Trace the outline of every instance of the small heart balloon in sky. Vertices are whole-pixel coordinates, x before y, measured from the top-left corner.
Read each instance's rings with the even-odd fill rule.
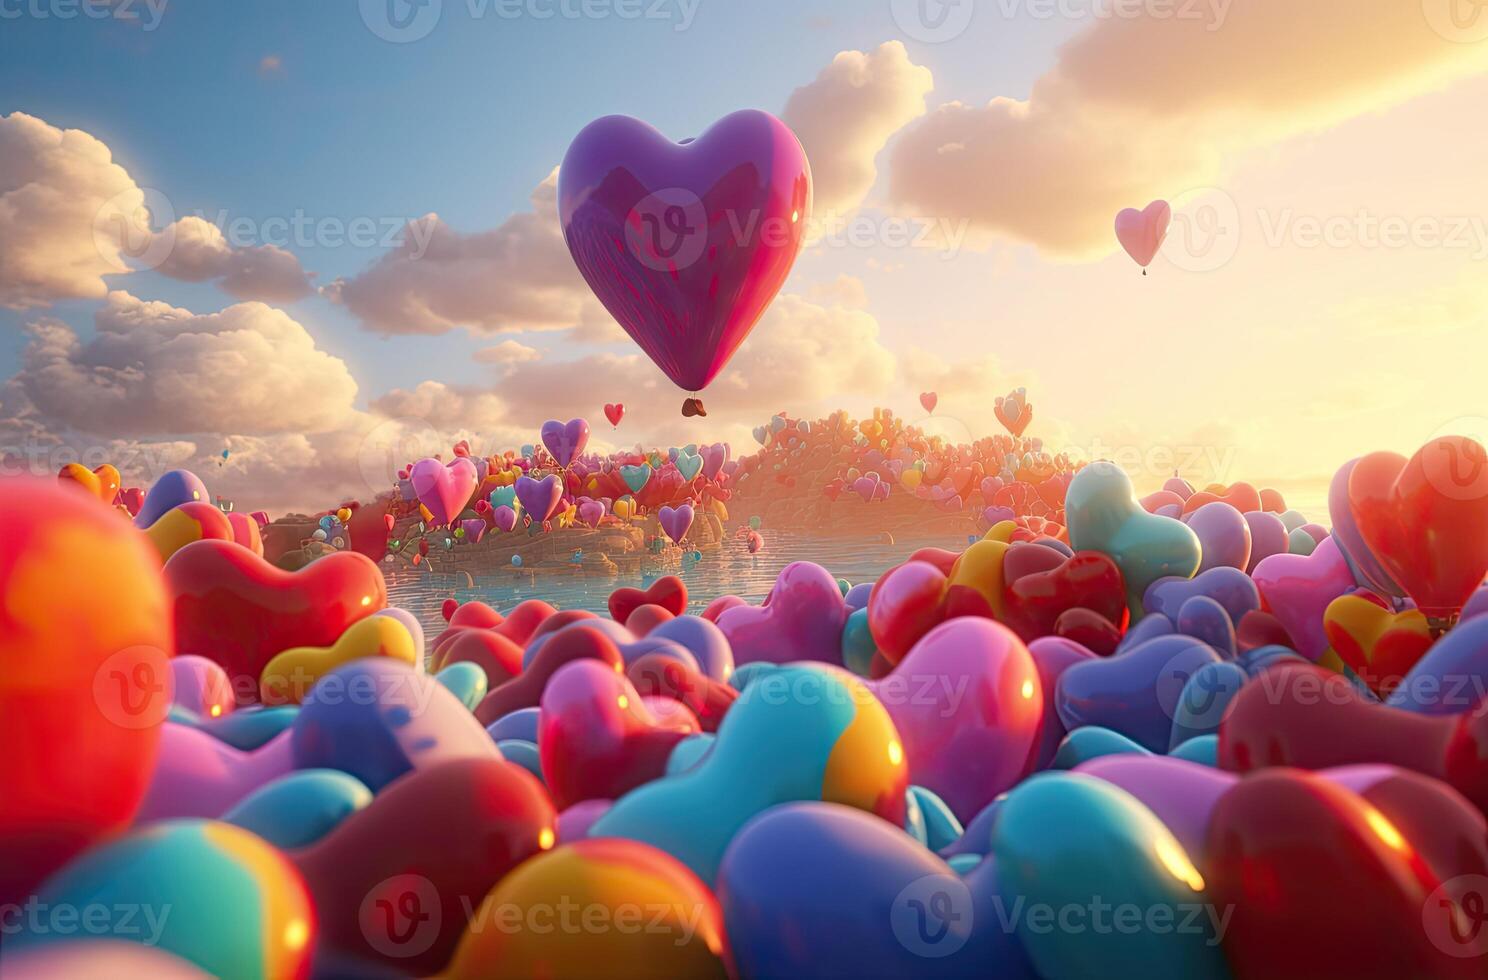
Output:
[[[1156,200],[1140,211],[1132,208],[1123,209],[1115,218],[1115,229],[1118,240],[1128,255],[1144,269],[1152,262],[1163,243],[1171,222],[1171,207],[1166,201]]]
[[[932,391],[920,393],[919,399],[922,406],[928,414],[933,414],[938,402],[938,394]]]
[[[604,406],[604,413],[606,417],[614,427],[618,427],[625,413],[625,406],[620,403],[606,403]]]

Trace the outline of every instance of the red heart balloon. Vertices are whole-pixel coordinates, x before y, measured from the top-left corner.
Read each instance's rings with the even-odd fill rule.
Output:
[[[638,658],[626,671],[627,677],[642,696],[654,695],[668,697],[685,705],[697,718],[704,732],[715,732],[729,709],[737,698],[739,692],[729,685],[717,682],[691,667],[668,655],[653,652]]]
[[[542,645],[524,671],[490,690],[475,711],[476,718],[484,725],[489,725],[510,712],[539,705],[546,683],[561,667],[576,660],[589,659],[598,661],[618,673],[624,669],[622,654],[610,639],[595,629],[580,626],[560,631]]]
[[[655,701],[676,707],[664,716],[654,711],[624,676],[598,661],[583,659],[566,664],[550,678],[541,696],[539,747],[544,782],[560,810],[587,799],[617,799],[633,788],[664,775],[669,756],[680,740],[701,730],[697,719],[681,704],[666,698]]]
[[[1050,570],[1028,574],[1004,585],[1002,620],[1026,642],[1054,633],[1056,623],[1064,612],[1077,608],[1089,609],[1115,625],[1118,630],[1124,629],[1128,615],[1124,581],[1117,565],[1108,555],[1094,551],[1081,551]],[[1040,545],[1025,546],[1053,551]]]
[[[1428,617],[1445,620],[1455,615],[1488,573],[1488,451],[1471,439],[1453,436],[1432,440],[1409,460],[1394,453],[1373,453],[1359,460],[1350,474],[1348,492],[1352,515],[1367,546]]]
[[[318,917],[320,969],[339,973],[431,976],[443,970],[467,926],[466,910],[478,908],[486,893],[515,866],[555,844],[556,815],[540,782],[516,764],[492,759],[457,759],[414,771],[383,789],[365,808],[352,813],[317,843],[292,854],[313,897]]]
[[[868,606],[869,627],[878,649],[890,665],[896,663],[911,650],[918,640],[943,619],[947,577],[941,569],[925,561],[912,560],[891,570],[878,580],[870,594]]]
[[[1054,635],[1076,642],[1089,651],[1101,656],[1108,656],[1114,653],[1122,638],[1123,632],[1117,625],[1099,613],[1085,607],[1073,607],[1060,614],[1054,625]]]
[[[634,610],[643,605],[657,605],[676,616],[684,615],[687,605],[687,588],[681,577],[668,575],[658,579],[644,591],[628,587],[615,590],[609,597],[608,606],[611,617],[617,622],[625,624]]]
[[[604,413],[609,422],[614,426],[618,426],[623,417],[625,410],[625,406],[620,403],[606,403],[604,406]]]
[[[1481,976],[1482,964],[1452,956],[1423,925],[1423,917],[1438,913],[1427,905],[1442,884],[1401,830],[1357,794],[1319,775],[1284,768],[1249,776],[1220,798],[1210,818],[1204,872],[1209,900],[1233,914],[1222,942],[1235,978],[1392,977],[1468,978]]]
[[[1488,713],[1475,709],[1456,715],[1423,715],[1367,701],[1344,676],[1312,664],[1285,662],[1265,670],[1232,699],[1219,730],[1217,760],[1220,768],[1243,772],[1272,765],[1316,769],[1365,763],[1386,763],[1438,778],[1448,783],[1480,809],[1488,809]]]
[[[185,545],[164,566],[165,583],[172,599],[178,653],[201,654],[225,668],[240,703],[255,703],[258,697],[258,679],[270,659],[284,650],[301,646],[327,647],[333,645],[350,625],[387,606],[386,584],[376,564],[361,554],[347,551],[328,554],[293,572],[283,571],[244,547],[228,541],[202,540]]]
[[[433,661],[436,672],[458,662],[472,662],[484,670],[489,688],[494,688],[519,675],[522,671],[522,647],[491,629],[464,627],[449,632],[452,637],[436,649]]]

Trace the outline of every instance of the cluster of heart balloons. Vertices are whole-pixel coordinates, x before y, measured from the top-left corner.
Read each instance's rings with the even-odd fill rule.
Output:
[[[382,553],[365,552],[375,560],[395,560],[418,544],[422,554],[411,554],[412,564],[427,556],[425,545],[431,536],[453,545],[481,543],[489,534],[522,532],[535,534],[570,528],[597,528],[607,523],[655,520],[656,537],[680,545],[687,537],[695,515],[704,513],[727,522],[730,484],[738,466],[727,443],[616,452],[604,455],[587,451],[591,432],[586,419],[550,420],[542,425],[539,442],[488,456],[475,453],[466,441],[456,445],[448,462],[438,455],[410,463],[399,471],[396,492],[383,504],[390,520]],[[618,424],[624,406],[608,405],[606,414]]]
[[[22,909],[171,910],[69,930],[48,913],[13,916],[6,937],[6,975],[447,975],[852,975],[1481,977],[1488,968],[1488,937],[1479,929],[1488,852],[1488,455],[1475,441],[1447,436],[1406,457],[1380,452],[1346,463],[1333,480],[1328,529],[1289,508],[1278,491],[1245,483],[1196,487],[1176,477],[1140,499],[1121,468],[1099,460],[1073,470],[1058,500],[1060,531],[1004,518],[958,552],[925,547],[876,579],[854,584],[807,560],[784,564],[765,603],[725,595],[695,603],[681,577],[613,591],[594,612],[528,599],[507,610],[447,600],[437,632],[390,601],[378,562],[347,548],[288,572],[265,559],[257,520],[231,521],[184,470],[158,479],[134,522],[77,476],[0,480],[0,906]],[[555,469],[560,491],[584,458],[581,426],[564,423],[522,460]],[[841,417],[771,431],[868,438],[860,423]],[[389,516],[367,504],[329,516],[349,528]],[[424,466],[422,483],[442,507],[447,478]],[[882,411],[872,420],[885,435],[911,432]]]
[[[1032,413],[1021,388],[1006,400],[998,399],[998,414],[1013,413],[1010,434],[955,444],[939,434],[927,432],[928,423],[907,423],[888,408],[875,408],[870,418],[858,420],[841,411],[817,420],[797,419],[780,412],[754,432],[761,449],[741,459],[732,485],[746,502],[802,488],[836,503],[841,498],[879,504],[898,494],[918,500],[944,513],[969,513],[982,531],[1006,518],[1020,522],[1027,528],[1062,535],[1064,493],[1080,463],[1064,454],[1047,452],[1041,439],[1022,437]]]

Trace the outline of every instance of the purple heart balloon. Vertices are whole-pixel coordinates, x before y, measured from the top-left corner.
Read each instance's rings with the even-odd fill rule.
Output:
[[[483,520],[473,519],[468,519],[460,522],[460,526],[464,532],[464,538],[467,543],[475,544],[481,541],[488,527]]]
[[[691,504],[684,504],[676,508],[664,506],[658,511],[658,520],[667,536],[675,543],[679,544],[686,535],[694,520],[694,510]]]
[[[588,423],[583,419],[575,418],[566,423],[555,420],[548,420],[541,426],[541,438],[545,447],[561,467],[568,467],[575,457],[581,453],[588,442],[590,431]]]
[[[695,140],[677,145],[640,120],[610,115],[585,126],[571,145],[559,169],[559,211],[566,242],[579,270],[600,301],[637,344],[678,387],[699,392],[714,379],[757,322],[786,279],[802,246],[811,208],[811,174],[804,150],[790,129],[768,113],[750,109],[727,115]]]
[[[703,461],[702,473],[708,481],[716,480],[729,458],[729,445],[722,443],[704,446],[700,451]]]
[[[559,506],[563,491],[563,485],[558,475],[550,474],[541,480],[525,476],[519,477],[516,484],[516,495],[524,510],[538,523],[548,520]]]
[[[507,505],[501,505],[494,510],[493,519],[496,526],[504,532],[510,532],[515,528],[517,520],[516,510]]]

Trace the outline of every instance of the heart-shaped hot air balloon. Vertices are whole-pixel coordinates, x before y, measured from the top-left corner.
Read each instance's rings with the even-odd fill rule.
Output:
[[[578,268],[602,304],[675,385],[694,394],[707,386],[727,364],[783,285],[803,244],[812,201],[810,168],[801,145],[789,128],[767,112],[747,110],[727,115],[696,139],[674,144],[653,128],[627,116],[606,116],[584,127],[571,145],[559,170],[559,211],[566,241]],[[701,401],[691,397],[684,407],[701,415]]]
[[[1115,221],[1115,229],[1118,240],[1129,256],[1145,271],[1163,244],[1171,222],[1172,214],[1170,205],[1166,201],[1156,200],[1140,211],[1133,208],[1126,208],[1118,214]]]

